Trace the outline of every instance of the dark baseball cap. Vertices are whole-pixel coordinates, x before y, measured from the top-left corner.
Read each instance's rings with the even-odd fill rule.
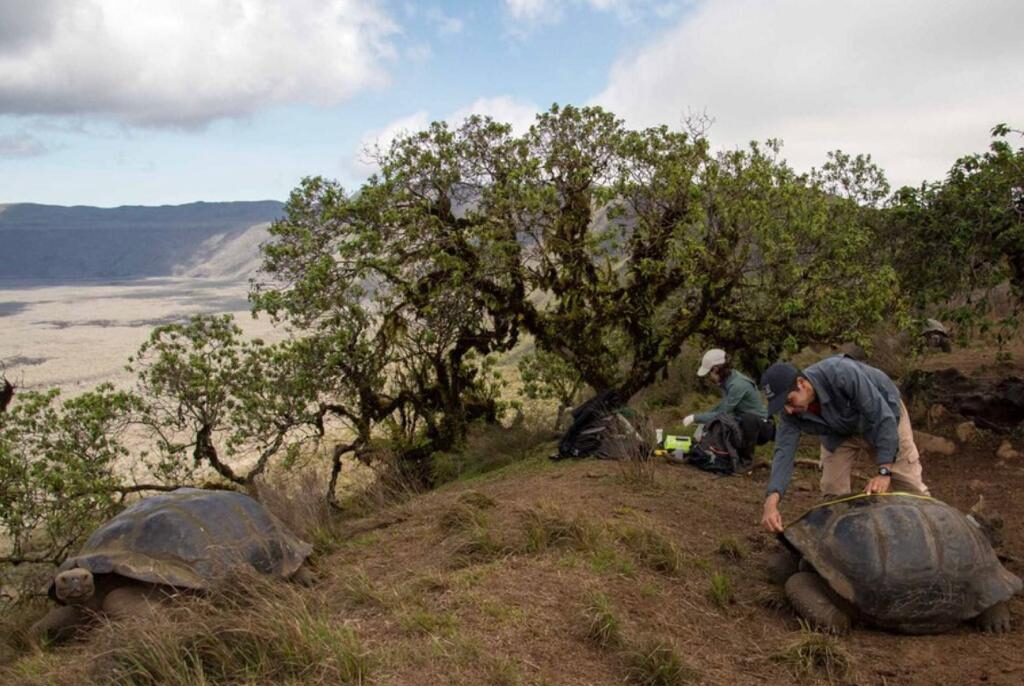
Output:
[[[778,414],[785,405],[788,394],[795,388],[797,378],[802,374],[798,368],[791,364],[783,362],[777,362],[769,367],[762,375],[760,381],[760,386],[768,401],[768,412],[772,415]]]

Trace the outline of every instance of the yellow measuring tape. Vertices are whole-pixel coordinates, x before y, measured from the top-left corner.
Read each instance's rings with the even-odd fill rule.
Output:
[[[791,523],[795,523],[814,510],[823,507],[864,498],[896,496],[907,497],[937,501],[933,497],[915,493],[894,491],[872,494],[860,493],[829,501],[822,503],[808,509]]]

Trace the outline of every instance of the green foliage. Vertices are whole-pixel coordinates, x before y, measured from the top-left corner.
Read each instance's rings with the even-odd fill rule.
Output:
[[[559,404],[554,425],[556,430],[559,428],[564,412],[574,405],[584,385],[582,377],[577,369],[571,365],[561,356],[541,350],[537,350],[521,359],[518,365],[524,395],[530,399],[548,399],[557,400]]]
[[[158,474],[171,481],[190,479],[197,469],[206,465],[227,480],[247,484],[264,471],[273,456],[293,454],[301,443],[316,439],[322,432],[322,422],[317,401],[318,380],[316,370],[317,351],[300,341],[270,346],[257,339],[247,341],[230,315],[192,317],[187,323],[158,326],[130,361],[127,369],[137,374],[140,390],[149,401],[145,420],[155,434],[162,460],[156,465]],[[238,472],[240,462],[256,455],[256,461],[242,473]]]
[[[993,139],[987,152],[963,156],[956,161],[943,181],[902,188],[895,194],[888,212],[887,237],[896,249],[894,259],[903,283],[919,310],[934,302],[943,306],[943,314],[969,329],[983,322],[990,309],[992,289],[1009,279],[1018,307],[1024,300],[1024,146],[1014,147],[1008,138],[1023,134],[1001,123],[992,129]]]
[[[92,391],[59,403],[59,391],[20,393],[5,413],[0,413],[0,538],[6,549],[0,552],[0,561],[25,561],[58,562],[100,522],[117,510],[124,494],[132,489],[123,486],[117,467],[129,457],[129,451],[122,441],[126,430],[141,408],[141,401],[134,394],[115,390],[110,384],[102,384]]]

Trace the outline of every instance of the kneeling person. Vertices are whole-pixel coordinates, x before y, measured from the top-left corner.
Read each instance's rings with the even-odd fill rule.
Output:
[[[710,349],[705,353],[697,373],[699,377],[707,376],[710,380],[720,385],[722,398],[718,404],[705,412],[688,415],[683,421],[684,427],[694,423],[707,424],[722,414],[731,414],[739,426],[742,436],[742,444],[739,448],[739,462],[746,468],[752,464],[755,446],[768,442],[774,437],[775,427],[753,380],[732,367],[729,359],[723,349]]]

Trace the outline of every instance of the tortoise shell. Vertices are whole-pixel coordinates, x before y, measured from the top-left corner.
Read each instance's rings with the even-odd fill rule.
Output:
[[[1022,580],[1004,568],[980,528],[953,507],[932,498],[910,494],[892,493],[877,495],[859,495],[816,506],[787,528],[782,536],[785,542],[801,554],[838,594],[879,626],[912,633],[927,633],[947,630],[1021,591]]]
[[[115,574],[141,581],[189,589],[203,589],[230,572],[245,568],[273,576],[288,577],[297,571],[313,548],[294,535],[260,503],[244,494],[228,491],[181,488],[169,493],[152,496],[137,502],[98,528],[75,556],[68,558],[58,569],[58,573],[77,567],[89,570],[94,574]],[[48,594],[56,600],[51,582]]]

